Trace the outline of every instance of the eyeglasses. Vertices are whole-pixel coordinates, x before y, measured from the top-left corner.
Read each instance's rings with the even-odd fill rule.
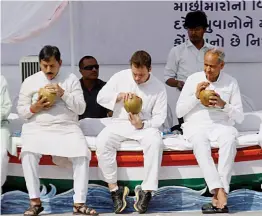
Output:
[[[97,71],[99,69],[99,65],[95,64],[97,65],[89,65],[82,68],[84,70],[92,70],[94,67]]]

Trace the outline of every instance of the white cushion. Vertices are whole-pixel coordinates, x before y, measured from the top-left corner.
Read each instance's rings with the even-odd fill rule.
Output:
[[[262,122],[262,109],[261,111],[249,112],[244,114],[244,121],[240,124],[235,124],[235,126],[239,132],[251,131],[258,132],[260,127],[260,125]]]
[[[262,123],[260,126],[259,136],[258,137],[259,143],[261,146],[262,148]]]

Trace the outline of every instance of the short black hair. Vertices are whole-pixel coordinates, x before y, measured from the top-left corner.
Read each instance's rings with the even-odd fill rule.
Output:
[[[81,58],[79,62],[79,68],[81,69],[83,65],[83,61],[86,59],[95,59],[96,61],[96,58],[92,56],[85,56]]]
[[[39,63],[41,60],[48,61],[49,61],[51,57],[55,57],[56,61],[60,62],[59,61],[61,60],[61,54],[59,50],[56,46],[47,45],[45,46],[44,46],[41,50],[39,54]]]
[[[208,26],[207,17],[205,13],[206,12],[200,11],[192,11],[194,12],[189,12],[186,16],[184,26],[184,28],[188,29],[189,28],[193,28],[200,27],[207,28]]]

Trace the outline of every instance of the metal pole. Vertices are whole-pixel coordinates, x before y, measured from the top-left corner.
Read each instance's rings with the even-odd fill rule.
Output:
[[[73,22],[74,24],[73,15],[73,1],[71,1],[69,0],[69,15],[70,21],[69,19],[70,29],[70,46],[71,62],[71,72],[74,73],[75,71],[75,61],[74,44],[74,27]]]

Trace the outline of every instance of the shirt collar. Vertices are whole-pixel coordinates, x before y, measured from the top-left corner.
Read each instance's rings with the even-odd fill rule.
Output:
[[[223,72],[221,70],[217,80],[214,82],[211,83],[217,83],[221,81],[223,76]],[[203,72],[205,79],[206,77],[205,71],[204,70]],[[206,80],[209,82],[207,79]]]
[[[186,45],[187,49],[189,47],[193,47],[194,46],[192,42],[188,39],[187,38]],[[200,49],[207,48],[208,48],[208,44],[204,39],[204,44],[202,48]]]
[[[95,83],[95,84],[92,89],[98,88],[96,87],[102,88],[103,84],[103,81],[99,79],[97,79]],[[81,85],[83,89],[87,89],[85,86],[83,80],[83,76],[80,80]]]

